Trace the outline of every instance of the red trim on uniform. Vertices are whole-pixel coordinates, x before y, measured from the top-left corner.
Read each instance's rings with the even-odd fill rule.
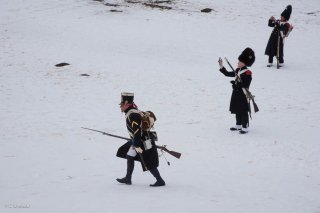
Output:
[[[251,75],[253,73],[249,70],[248,70],[244,73],[247,75]]]
[[[138,109],[138,106],[134,103],[130,104],[127,104],[128,107],[132,106],[136,109]]]

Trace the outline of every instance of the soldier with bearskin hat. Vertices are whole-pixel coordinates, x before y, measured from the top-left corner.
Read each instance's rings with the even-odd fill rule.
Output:
[[[255,59],[255,55],[254,51],[250,48],[246,48],[240,55],[238,58],[238,64],[237,68],[234,73],[232,70],[231,72],[227,71],[223,64],[221,57],[218,61],[220,67],[219,71],[223,74],[228,77],[235,77],[235,80],[231,81],[232,86],[233,90],[231,98],[230,105],[229,109],[232,114],[235,114],[236,120],[236,125],[230,128],[231,131],[239,131],[240,134],[244,134],[248,133],[249,121],[249,110],[250,110],[246,95],[245,96],[244,88],[249,89],[252,78],[252,72],[248,68],[254,63]]]
[[[119,148],[117,152],[118,157],[127,159],[127,168],[125,177],[116,179],[118,182],[130,185],[132,184],[132,175],[134,168],[134,161],[140,161],[144,172],[145,171],[149,170],[156,179],[156,183],[149,185],[153,187],[165,186],[165,182],[162,178],[157,168],[159,166],[159,162],[157,149],[155,144],[156,136],[155,132],[151,132],[149,131],[153,124],[148,123],[146,128],[143,128],[144,125],[142,121],[143,112],[138,109],[134,102],[134,93],[121,93],[121,102],[120,104],[121,112],[124,112],[126,117],[126,124],[131,140],[130,140]],[[145,112],[150,114],[151,120],[150,122],[154,122],[156,120],[155,115],[151,112]]]
[[[290,32],[293,28],[288,22],[290,18],[292,10],[292,6],[290,5],[289,4],[281,14],[281,16],[280,20],[276,20],[272,15],[268,22],[268,26],[274,28],[271,34],[266,47],[265,54],[269,56],[268,61],[268,67],[271,67],[273,63],[273,59],[275,55],[276,56],[278,61],[278,68],[282,66],[283,66],[284,60],[283,55],[284,57],[284,38],[288,36]]]

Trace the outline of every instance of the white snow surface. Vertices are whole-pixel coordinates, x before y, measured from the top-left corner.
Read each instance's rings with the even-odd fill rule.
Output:
[[[163,5],[172,6],[172,10],[161,10],[123,1],[61,0],[0,0],[0,203],[0,212],[22,212],[43,213],[71,212],[164,213],[188,212],[250,213],[320,213],[320,142],[319,138],[320,118],[320,41],[320,2],[316,0],[226,0],[222,1],[200,0],[177,0]],[[82,129],[86,127],[128,137],[123,115],[119,110],[120,92],[135,92],[135,101],[141,110],[152,110],[157,116],[156,128],[159,138],[158,145],[168,144],[168,149],[182,152],[181,160],[166,154],[170,167],[161,156],[159,170],[168,185],[158,188],[149,187],[155,180],[149,172],[142,172],[140,164],[136,164],[132,186],[118,184],[115,179],[125,175],[126,161],[115,156],[117,150],[125,141]],[[261,111],[252,115],[249,134],[243,135],[228,130],[235,124],[235,118],[228,110],[232,90],[230,80],[218,71],[218,57],[227,57],[235,67],[239,55],[246,46],[253,48],[256,54],[256,61],[251,68],[253,79],[250,88]],[[288,3],[293,5],[293,10],[290,22],[295,27],[285,43],[285,66],[280,69],[266,67],[267,61],[264,51],[272,29],[266,25],[271,14],[278,18]],[[206,7],[214,9],[211,13],[200,13]],[[60,62],[67,62],[71,66],[55,67]],[[104,6],[104,3],[117,3],[119,7]],[[111,8],[123,12],[110,12]]]

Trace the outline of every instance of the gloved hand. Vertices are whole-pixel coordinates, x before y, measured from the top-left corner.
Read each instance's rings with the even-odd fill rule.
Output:
[[[142,152],[143,154],[143,149],[142,151],[141,147],[134,147],[136,152],[141,154]]]

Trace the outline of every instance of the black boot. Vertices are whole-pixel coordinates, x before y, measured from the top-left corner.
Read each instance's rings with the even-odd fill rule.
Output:
[[[165,186],[165,182],[160,175],[160,174],[157,168],[152,169],[150,170],[151,174],[155,177],[157,181],[153,184],[150,184],[151,187],[154,187]]]
[[[237,125],[235,126],[230,128],[231,131],[237,131],[241,130],[241,125]]]
[[[131,180],[126,178],[126,177],[122,178],[118,178],[116,179],[119,183],[123,183],[129,185],[133,184],[132,183]]]
[[[159,181],[157,180],[154,184],[150,184],[151,187],[154,187],[165,186],[165,184],[164,180]]]
[[[233,127],[231,127],[230,130],[233,131],[237,131],[241,130],[241,128]]]
[[[243,129],[238,132],[241,134],[247,134],[248,132],[248,128],[241,128]]]
[[[128,156],[127,154],[127,173],[125,177],[123,178],[119,178],[115,179],[120,183],[123,183],[129,185],[131,185],[132,184],[131,179],[134,168],[134,157]]]

